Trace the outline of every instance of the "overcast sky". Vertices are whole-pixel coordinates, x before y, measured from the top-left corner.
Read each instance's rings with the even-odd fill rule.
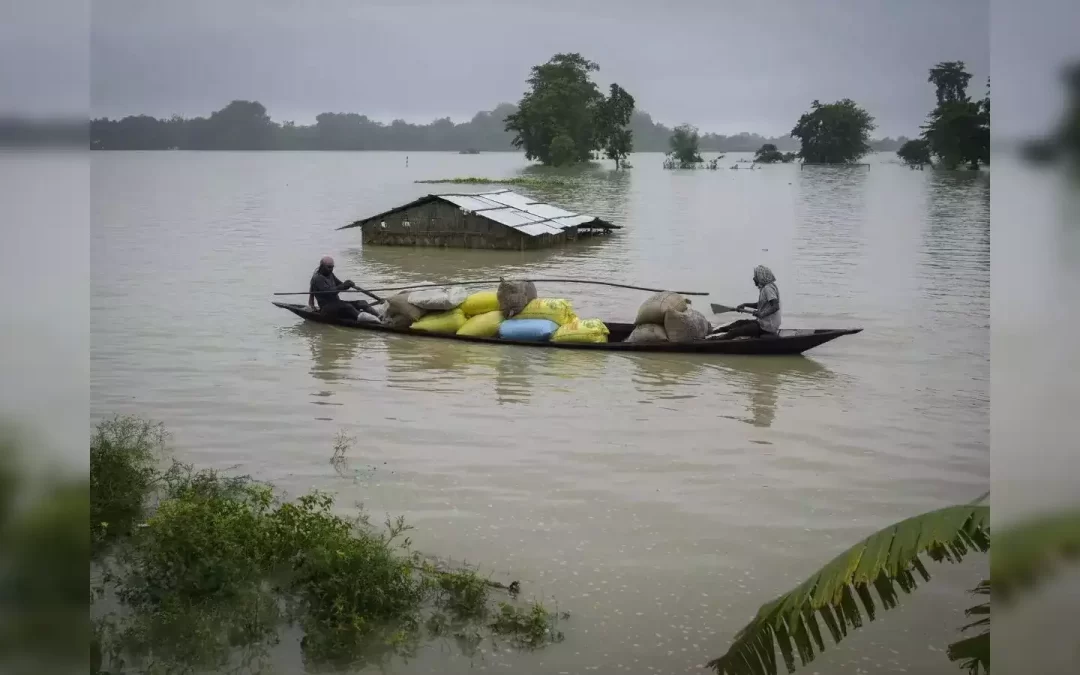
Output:
[[[237,97],[262,101],[275,119],[308,122],[321,111],[354,111],[388,121],[396,117],[425,122],[444,115],[461,121],[500,102],[520,99],[530,67],[561,51],[578,51],[600,64],[600,86],[616,80],[636,97],[638,107],[668,125],[688,121],[707,131],[785,134],[813,99],[853,98],[877,117],[879,135],[915,134],[934,100],[926,69],[941,60],[964,60],[973,74],[973,95],[981,96],[990,65],[990,2],[983,0],[760,0],[753,2],[605,0],[180,0],[97,0],[77,17],[88,18],[93,31],[57,30],[52,24],[38,36],[25,27],[55,20],[54,0],[0,0],[16,21],[0,21],[0,110],[74,109],[79,88],[47,86],[79,79],[78,67],[58,67],[58,53],[80,55],[93,115],[121,116],[134,113],[204,115]],[[1040,14],[1025,3],[1012,3],[1029,17]],[[1027,46],[1036,51],[1044,45],[1037,38]],[[1056,42],[1069,42],[1066,28]],[[1055,74],[1040,72],[1048,83]]]

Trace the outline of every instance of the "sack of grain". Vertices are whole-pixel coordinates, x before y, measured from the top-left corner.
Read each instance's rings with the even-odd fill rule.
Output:
[[[504,319],[502,313],[496,310],[477,315],[469,318],[463,326],[457,331],[457,335],[479,337],[494,337],[498,335],[500,325]]]
[[[648,323],[637,325],[625,341],[629,343],[643,343],[668,342],[668,337],[666,331],[663,325]]]
[[[495,311],[499,311],[500,307],[497,291],[482,291],[470,294],[460,306],[467,317],[472,317]]]
[[[435,288],[416,290],[409,293],[407,302],[426,311],[448,311],[458,307],[468,298],[469,294],[463,287],[454,287],[445,288]]]
[[[529,302],[514,318],[527,319],[544,319],[552,321],[561,326],[566,324],[577,318],[573,311],[571,303],[564,299],[541,299],[537,298]]]
[[[692,308],[688,308],[684,311],[668,311],[665,316],[664,323],[664,329],[670,342],[688,342],[704,339],[711,327],[707,317]]]
[[[635,321],[635,325],[650,324],[663,325],[666,314],[670,311],[676,311],[681,312],[686,310],[690,303],[683,295],[668,291],[664,291],[655,294],[646,300],[640,307]]]
[[[576,319],[563,325],[557,330],[551,338],[551,342],[572,343],[606,343],[610,332],[606,325],[599,319]]]
[[[387,316],[393,325],[410,325],[424,316],[425,310],[410,303],[409,298],[409,292],[404,291],[387,298]]]
[[[425,316],[411,325],[410,328],[415,330],[438,333],[455,333],[462,328],[467,321],[463,312],[459,309],[454,309],[449,311],[430,314]]]
[[[547,342],[560,326],[552,321],[544,319],[507,319],[500,324],[498,336],[502,339],[520,341]]]
[[[537,298],[535,283],[526,281],[510,281],[502,280],[497,291],[497,297],[499,308],[507,318],[514,317],[522,311],[528,303]]]

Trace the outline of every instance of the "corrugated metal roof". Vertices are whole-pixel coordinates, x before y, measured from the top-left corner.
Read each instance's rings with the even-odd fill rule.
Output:
[[[523,195],[505,189],[491,192],[432,194],[405,205],[347,225],[340,229],[362,225],[395,212],[437,199],[446,201],[477,215],[515,229],[529,236],[558,233],[565,229],[594,223],[599,227],[617,229],[618,227],[597,217],[573,213],[552,205],[535,201]]]

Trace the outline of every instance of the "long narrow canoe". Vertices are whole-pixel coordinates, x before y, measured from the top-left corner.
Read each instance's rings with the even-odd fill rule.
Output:
[[[275,306],[285,309],[308,321],[370,331],[460,341],[515,345],[540,348],[582,349],[586,350],[683,353],[759,355],[793,355],[801,353],[842,336],[860,333],[862,328],[828,329],[782,329],[779,336],[755,338],[738,338],[727,340],[703,340],[685,343],[628,343],[624,341],[634,328],[632,323],[605,322],[610,332],[608,343],[567,343],[520,341],[437,333],[388,326],[372,322],[346,320],[309,310],[306,305],[274,302]]]

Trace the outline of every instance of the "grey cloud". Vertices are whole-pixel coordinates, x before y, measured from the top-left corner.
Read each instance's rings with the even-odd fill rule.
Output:
[[[91,94],[94,114],[205,114],[234,98],[259,99],[275,118],[307,121],[320,111],[355,111],[382,119],[428,120],[446,115],[459,119],[522,95],[529,68],[559,51],[579,51],[601,64],[600,82],[618,81],[635,95],[639,107],[665,123],[691,122],[708,131],[785,133],[813,99],[854,98],[877,116],[880,135],[915,134],[934,98],[925,71],[938,60],[966,60],[978,93],[989,69],[989,5],[983,0],[950,0],[947,10],[932,0],[818,0],[814,2],[694,3],[677,0],[648,4],[607,1],[500,2],[461,0],[454,2],[217,2],[149,3],[132,0],[99,0],[93,10]]]

